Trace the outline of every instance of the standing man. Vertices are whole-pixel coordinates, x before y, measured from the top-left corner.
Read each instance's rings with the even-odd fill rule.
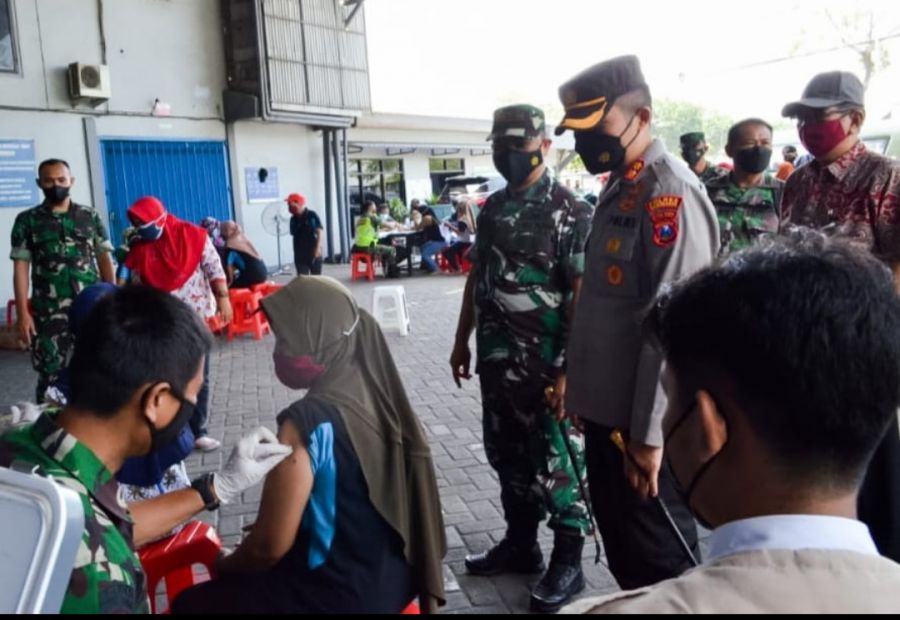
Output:
[[[785,181],[792,174],[795,169],[795,163],[798,157],[798,152],[796,147],[792,145],[787,145],[782,150],[783,161],[780,165],[776,177],[778,180]]]
[[[733,170],[727,174],[708,181],[706,185],[709,196],[717,211],[720,227],[722,253],[734,252],[749,247],[761,234],[778,232],[779,226],[778,208],[784,184],[767,171],[771,161],[773,132],[771,125],[760,119],[751,118],[737,123],[729,130],[726,153],[734,162]]]
[[[866,117],[863,84],[854,74],[845,72],[830,72],[816,75],[804,90],[802,99],[786,106],[782,115],[797,119],[801,142],[816,160],[794,172],[786,184],[782,205],[782,223],[798,224],[820,229],[829,234],[847,238],[855,244],[868,249],[891,268],[900,289],[900,163],[867,150],[860,138],[860,132]],[[881,553],[900,562],[900,432],[895,418],[871,464],[859,498],[859,518],[868,525]]]
[[[33,365],[39,376],[35,396],[38,403],[43,402],[46,389],[65,364],[73,340],[69,331],[68,310],[78,292],[100,280],[113,283],[115,278],[111,256],[112,248],[100,217],[92,208],[74,203],[69,195],[75,180],[66,161],[50,158],[39,165],[37,183],[45,195],[44,203],[18,215],[12,228],[10,257],[14,262],[14,287],[20,340],[31,348]],[[32,292],[29,308],[29,278]]]
[[[684,134],[680,137],[681,153],[683,159],[704,184],[716,178],[724,175],[726,171],[712,164],[706,157],[709,147],[703,132],[692,132]]]
[[[465,558],[469,574],[492,575],[506,572],[539,573],[545,568],[537,539],[538,525],[550,510],[549,526],[555,534],[550,566],[530,596],[533,611],[554,612],[585,587],[581,563],[584,535],[592,531],[586,503],[578,488],[584,477],[583,438],[570,422],[554,415],[565,389],[565,347],[573,305],[580,289],[584,265],[584,247],[590,219],[591,208],[550,176],[544,161],[552,142],[546,137],[544,113],[532,105],[514,105],[495,110],[491,136],[494,163],[509,185],[488,198],[478,220],[478,234],[470,256],[474,266],[467,281],[451,363],[455,382],[471,378],[468,341],[475,328],[482,396],[485,451],[493,468],[498,472],[507,533],[503,541],[486,552]]]
[[[322,243],[324,236],[324,230],[319,216],[313,211],[307,208],[305,198],[296,192],[285,198],[292,216],[290,223],[290,233],[293,238],[294,259],[297,275],[321,275],[322,269]]]
[[[623,56],[590,67],[559,88],[566,114],[556,131],[575,130],[575,148],[590,174],[613,173],[598,202],[589,241],[583,287],[576,308],[568,346],[566,412],[584,420],[589,489],[611,572],[623,589],[641,587],[678,575],[691,564],[650,497],[662,496],[696,556],[697,538],[693,517],[675,490],[669,470],[662,467],[662,417],[667,403],[659,381],[663,358],[645,339],[640,326],[643,315],[662,285],[681,279],[709,264],[719,251],[719,232],[715,211],[699,179],[665,151],[662,141],[652,139],[652,99],[636,56]],[[626,459],[609,438],[614,428],[623,432],[631,459]]]

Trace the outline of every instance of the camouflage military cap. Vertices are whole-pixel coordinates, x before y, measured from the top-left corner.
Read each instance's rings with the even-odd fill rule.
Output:
[[[559,97],[565,109],[565,115],[555,131],[558,136],[568,129],[575,131],[582,131],[592,129],[600,123],[619,97],[628,93],[647,87],[638,58],[632,55],[614,58],[588,68],[571,79],[559,88]]]
[[[686,133],[680,136],[680,144],[683,146],[690,147],[695,145],[701,142],[705,142],[706,138],[704,132],[698,132],[692,132]]]
[[[543,136],[545,131],[545,117],[543,111],[536,107],[528,104],[518,104],[498,108],[494,113],[492,130],[486,140],[490,141],[507,137],[528,139]]]

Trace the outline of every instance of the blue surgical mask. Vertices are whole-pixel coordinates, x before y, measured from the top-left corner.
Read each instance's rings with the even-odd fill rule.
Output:
[[[163,217],[153,222],[141,226],[137,228],[137,234],[145,241],[154,241],[160,239],[164,232],[165,220],[165,215]]]

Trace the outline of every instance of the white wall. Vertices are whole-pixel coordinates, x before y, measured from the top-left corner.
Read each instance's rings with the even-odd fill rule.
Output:
[[[276,238],[265,232],[261,223],[261,214],[267,203],[248,203],[244,174],[244,168],[276,167],[278,171],[281,199],[294,191],[306,197],[308,207],[317,212],[326,228],[327,222],[324,206],[324,167],[321,133],[299,125],[264,123],[256,121],[240,121],[230,128],[231,137],[232,184],[236,208],[245,233],[259,250],[268,266],[277,265],[278,259]],[[294,264],[291,236],[284,236],[281,241],[282,262],[287,265]],[[339,231],[336,219],[331,230],[326,230],[334,240],[335,248],[339,248]],[[323,251],[327,251],[327,246],[323,246]]]
[[[217,0],[107,0],[104,4],[104,21],[112,97],[108,103],[95,109],[85,105],[73,106],[68,96],[66,74],[68,64],[74,62],[93,64],[102,62],[97,0],[15,0],[16,27],[22,69],[18,75],[0,74],[0,105],[32,109],[81,110],[93,113],[124,112],[149,116],[155,99],[170,103],[174,117],[215,118],[220,117],[221,93],[225,86],[224,52],[218,4]]]

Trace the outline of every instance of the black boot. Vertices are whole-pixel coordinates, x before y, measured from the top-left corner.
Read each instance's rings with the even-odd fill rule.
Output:
[[[585,589],[585,581],[582,569],[582,554],[584,539],[579,533],[555,532],[554,546],[549,567],[547,571],[533,590],[531,596],[531,610],[544,613],[554,613],[569,602],[577,594]]]
[[[479,554],[466,556],[465,563],[468,573],[472,575],[483,576],[491,576],[503,573],[536,574],[543,572],[545,567],[541,551],[536,540],[530,543],[516,543],[507,537],[488,551]]]

